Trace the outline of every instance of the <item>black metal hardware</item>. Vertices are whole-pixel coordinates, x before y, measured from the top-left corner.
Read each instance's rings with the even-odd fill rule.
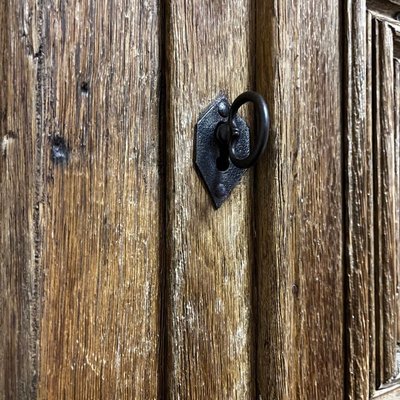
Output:
[[[237,97],[231,107],[225,95],[219,96],[207,109],[200,118],[197,124],[195,152],[195,163],[201,176],[204,181],[216,208],[220,207],[240,180],[246,169],[254,165],[265,149],[268,139],[270,121],[267,104],[261,95],[255,92],[249,91]],[[247,102],[253,102],[256,122],[255,128],[256,134],[254,146],[250,146],[250,138],[249,129],[245,121],[237,115],[239,108]]]

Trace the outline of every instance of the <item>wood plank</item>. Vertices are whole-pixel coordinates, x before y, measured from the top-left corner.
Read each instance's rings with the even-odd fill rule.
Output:
[[[379,63],[381,49],[379,45],[379,21],[373,20],[373,48],[374,88],[374,130],[373,134],[374,156],[374,218],[375,222],[374,227],[376,240],[374,244],[374,251],[376,256],[375,265],[375,315],[376,331],[375,335],[376,345],[376,376],[375,389],[378,389],[384,381],[383,376],[383,309],[382,305],[383,301],[383,293],[381,257],[380,249],[381,245],[381,214],[382,210],[381,185],[380,171],[381,157],[381,142],[380,109],[379,105],[380,101],[380,87],[379,83],[381,79],[381,73]]]
[[[0,399],[34,399],[36,395],[36,387],[38,363],[38,332],[40,313],[40,239],[39,228],[40,224],[38,203],[40,195],[37,184],[40,179],[38,172],[41,143],[38,131],[36,107],[37,99],[35,87],[39,61],[37,55],[39,50],[38,35],[38,15],[35,1],[24,2],[2,1],[0,7],[0,334]]]
[[[394,115],[393,110],[394,104],[393,81],[393,34],[389,26],[384,21],[375,23],[376,47],[375,51],[376,67],[376,128],[374,133],[375,171],[375,230],[376,278],[376,307],[377,313],[376,317],[377,359],[377,387],[385,383],[393,377],[395,371],[396,337],[395,329],[396,325],[395,295],[396,275],[395,270],[394,223],[395,219],[394,196]]]
[[[45,275],[42,318],[39,399],[155,399],[159,396],[160,326],[160,294],[161,182],[159,168],[160,13],[158,1],[123,0],[54,2],[42,0],[43,23],[42,48],[41,114],[45,146],[43,160],[44,193],[41,208],[44,222],[42,268]]]
[[[395,75],[394,84],[395,108],[394,117],[395,115],[395,137],[394,141],[395,147],[394,157],[395,167],[395,200],[394,200],[396,216],[395,217],[395,228],[396,260],[395,264],[396,266],[396,293],[397,315],[397,344],[400,344],[400,60],[396,58],[394,61],[394,77]]]
[[[258,289],[259,294],[258,307],[258,374],[259,396],[263,399],[338,399],[343,397],[344,375],[343,344],[343,311],[342,207],[340,58],[339,51],[339,7],[331,1],[315,2],[293,1],[290,5],[285,1],[266,2],[261,0],[256,3],[256,72],[257,89],[268,98],[273,118],[272,133],[266,156],[257,168],[256,183],[256,214]]]
[[[167,323],[168,333],[167,348],[167,398],[186,399],[248,399],[254,397],[252,330],[252,280],[253,254],[251,242],[251,202],[249,196],[249,173],[234,191],[228,201],[217,211],[213,209],[211,201],[194,169],[193,158],[194,127],[200,114],[221,91],[226,91],[231,100],[250,87],[252,22],[251,0],[239,0],[234,3],[207,0],[200,3],[194,0],[170,0],[167,4],[167,126],[168,258],[167,283],[168,310]]]
[[[367,23],[367,17],[365,0],[347,1],[345,17],[346,30],[345,59],[345,141],[344,165],[345,195],[344,213],[345,214],[345,323],[346,369],[345,373],[347,398],[352,399],[368,398],[370,385],[370,336],[370,300],[373,296],[373,285],[371,288],[370,273],[373,262],[372,248],[373,240],[373,204],[372,147],[371,122],[368,117],[370,94],[371,75],[368,68]]]
[[[376,388],[376,326],[375,322],[376,318],[375,299],[375,265],[374,218],[374,205],[375,201],[374,184],[374,144],[373,135],[375,122],[374,115],[375,75],[373,56],[373,15],[368,11],[367,16],[367,114],[366,118],[367,122],[367,137],[369,141],[368,146],[370,152],[368,155],[368,168],[367,172],[368,186],[368,221],[369,225],[368,234],[368,249],[369,269],[368,273],[369,285],[369,294],[368,298],[369,312],[368,318],[369,332],[369,393],[372,394]]]

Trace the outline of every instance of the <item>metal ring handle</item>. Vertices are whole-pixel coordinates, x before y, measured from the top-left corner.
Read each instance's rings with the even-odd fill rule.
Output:
[[[259,93],[251,91],[247,91],[238,96],[233,103],[230,110],[228,121],[231,133],[229,144],[229,158],[236,167],[244,169],[251,167],[257,160],[265,150],[268,139],[270,122],[268,107],[263,97]],[[235,130],[234,121],[237,112],[241,106],[247,102],[251,102],[255,105],[256,124],[255,129],[256,135],[256,139],[254,148],[247,157],[242,159],[236,157],[234,146],[237,138],[234,134]]]

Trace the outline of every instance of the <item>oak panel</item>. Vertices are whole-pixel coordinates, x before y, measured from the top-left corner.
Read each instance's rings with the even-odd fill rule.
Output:
[[[268,99],[273,117],[271,135],[267,153],[257,168],[256,181],[256,249],[258,288],[258,366],[257,373],[259,396],[263,399],[337,399],[343,396],[344,377],[343,340],[342,178],[341,143],[340,29],[339,10],[336,4],[327,1],[313,2],[295,1],[290,3],[278,0],[272,2],[258,1],[256,8],[256,76],[257,88]]]
[[[194,0],[169,0],[167,4],[166,90],[167,162],[167,240],[168,244],[167,275],[167,353],[166,368],[167,398],[186,399],[248,399],[254,396],[252,329],[252,271],[253,259],[251,235],[251,203],[249,195],[249,175],[236,187],[228,201],[218,210],[214,210],[210,199],[194,169],[193,158],[194,128],[199,115],[222,90],[232,99],[251,86],[251,2],[247,0],[232,2],[209,0],[198,2]]]
[[[368,323],[369,329],[369,340],[368,344],[369,348],[369,383],[364,377],[364,375],[354,376],[350,377],[356,381],[363,382],[369,387],[369,394],[374,393],[376,383],[376,310],[375,291],[376,287],[375,276],[376,267],[375,262],[374,227],[375,223],[374,216],[375,211],[374,206],[375,201],[374,184],[374,148],[373,135],[375,123],[374,110],[375,86],[375,73],[373,57],[373,49],[374,43],[372,31],[373,31],[373,17],[371,13],[367,11],[367,58],[366,62],[367,68],[367,113],[366,117],[367,123],[367,129],[366,136],[369,141],[368,168],[365,172],[365,176],[369,183],[368,190],[368,195],[369,209],[368,220],[364,221],[362,225],[367,226],[369,243],[368,250],[365,255],[369,261],[368,270],[369,284],[368,311],[369,319]],[[360,349],[362,358],[365,350]],[[358,306],[365,307],[366,303]],[[364,368],[363,373],[368,372]]]
[[[376,91],[374,145],[375,152],[374,156],[375,192],[375,244],[376,264],[375,273],[377,289],[375,293],[377,313],[376,317],[377,365],[377,385],[385,383],[394,376],[395,368],[396,344],[397,340],[395,296],[396,291],[395,222],[394,185],[395,181],[394,172],[394,96],[393,85],[394,81],[393,60],[393,32],[386,22],[375,21],[375,40]]]
[[[345,208],[345,285],[346,295],[345,304],[346,316],[345,343],[347,353],[346,378],[348,399],[368,398],[370,388],[370,377],[374,380],[375,352],[374,345],[375,341],[374,306],[374,275],[373,183],[372,104],[372,86],[371,41],[366,41],[370,36],[372,19],[369,13],[367,16],[365,1],[352,1],[347,3],[345,24],[347,29],[345,49],[345,102],[345,148],[344,152]]]
[[[395,206],[397,200],[395,162],[395,108],[393,59],[395,52],[394,35],[399,26],[393,18],[395,7],[387,2],[359,1],[348,3],[347,11],[345,48],[347,56],[345,66],[346,80],[345,89],[346,103],[345,158],[345,208],[347,215],[345,230],[347,237],[345,266],[346,270],[345,303],[346,311],[346,356],[347,398],[365,398],[393,378],[395,371],[397,328],[396,286],[398,278]]]
[[[395,233],[396,255],[396,293],[397,315],[397,344],[400,344],[400,63],[399,59],[395,58],[394,63],[394,85],[395,107],[394,118],[395,116],[395,136],[394,141],[395,149],[394,153],[395,171],[395,187],[394,191],[395,197]]]
[[[52,2],[46,0],[41,2],[42,24],[40,98],[40,112],[43,140],[43,196],[40,215],[44,220],[42,236],[42,269],[45,274],[40,342],[40,376],[38,384],[38,397],[44,399],[74,398],[99,399],[155,399],[159,394],[160,328],[159,298],[160,294],[161,215],[162,205],[159,162],[160,11],[158,2],[133,0]]]

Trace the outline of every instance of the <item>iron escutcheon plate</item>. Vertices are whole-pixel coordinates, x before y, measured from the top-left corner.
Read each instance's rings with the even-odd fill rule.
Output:
[[[206,110],[202,115],[199,120],[196,127],[195,150],[195,163],[198,171],[206,186],[213,201],[215,208],[218,209],[229,196],[233,189],[239,182],[246,170],[236,167],[228,158],[228,164],[222,166],[217,164],[217,161],[220,156],[220,146],[216,138],[216,130],[218,125],[227,121],[230,107],[230,103],[224,95],[220,95]],[[235,145],[235,152],[239,158],[245,158],[248,154],[250,150],[250,144],[249,129],[245,121],[236,114],[234,121],[240,133]]]

